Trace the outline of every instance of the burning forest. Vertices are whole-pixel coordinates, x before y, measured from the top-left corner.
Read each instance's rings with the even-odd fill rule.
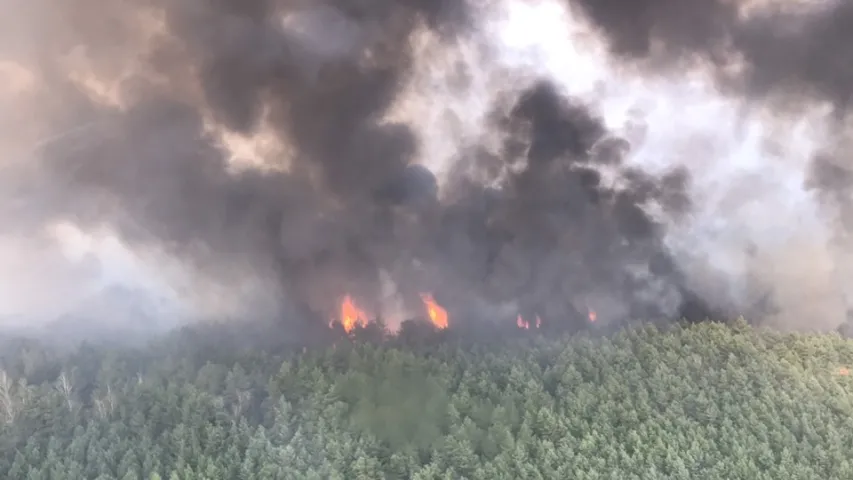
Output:
[[[392,330],[408,319],[420,319],[441,330],[461,325],[513,325],[522,330],[598,328],[638,319],[697,320],[743,315],[784,328],[831,329],[844,322],[848,306],[850,165],[842,154],[851,139],[847,110],[853,83],[847,25],[853,18],[850,2],[751,2],[585,1],[294,1],[288,0],[107,2],[91,0],[71,4],[47,0],[19,4],[15,19],[4,19],[0,68],[10,87],[3,91],[4,111],[3,242],[22,251],[20,238],[32,238],[33,261],[21,270],[65,273],[19,275],[49,295],[67,299],[118,278],[170,295],[171,316],[276,317],[293,338],[310,338],[338,325],[347,332],[379,319]],[[69,251],[69,228],[80,238],[104,235],[134,260],[117,270],[89,240],[74,243],[79,263],[94,262],[95,273],[63,266],[45,251]],[[23,280],[2,284],[10,315],[33,313],[36,304],[16,289]],[[807,311],[824,319],[814,325],[801,319]]]
[[[421,479],[572,478],[853,479],[849,445],[853,444],[853,341],[825,331],[853,331],[853,228],[850,100],[853,93],[853,0],[6,0],[0,20],[0,394],[0,478]]]
[[[337,320],[333,318],[329,324],[330,328],[334,328],[334,324],[338,323],[346,333],[351,333],[357,327],[365,327],[375,318],[359,308],[355,303],[350,295],[346,295],[341,302],[340,315]],[[422,318],[428,320],[433,327],[440,330],[448,327],[448,315],[446,310],[434,300],[430,294],[423,294],[422,296],[424,309]]]

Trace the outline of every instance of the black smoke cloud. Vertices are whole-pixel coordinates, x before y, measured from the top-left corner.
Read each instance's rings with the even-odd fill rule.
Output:
[[[324,325],[341,294],[351,292],[369,304],[381,296],[380,270],[388,272],[411,307],[419,303],[418,292],[431,291],[454,313],[474,305],[516,302],[525,315],[539,314],[549,323],[584,322],[589,308],[608,319],[691,315],[701,319],[714,311],[691,292],[663,245],[663,225],[646,212],[649,204],[660,205],[671,219],[690,211],[688,173],[677,169],[658,179],[621,165],[627,142],[612,135],[587,105],[566,98],[544,79],[521,91],[508,108],[495,107],[491,127],[506,139],[499,153],[475,146],[460,152],[459,168],[439,193],[437,179],[425,168],[415,165],[420,143],[411,126],[385,121],[415,63],[412,45],[417,34],[426,28],[451,45],[466,38],[474,28],[473,13],[463,2],[366,0],[313,2],[246,0],[240,2],[180,0],[114,3],[90,0],[74,4],[29,4],[34,28],[43,35],[19,61],[37,73],[44,86],[42,109],[57,133],[78,125],[92,125],[92,139],[52,144],[38,150],[45,169],[24,194],[26,218],[44,221],[72,216],[83,225],[109,224],[131,244],[157,244],[210,275],[227,277],[227,264],[244,263],[268,270],[290,308],[287,323]],[[750,63],[742,83],[756,93],[787,84],[804,86],[843,105],[852,83],[837,54],[823,48],[842,33],[828,21],[850,13],[845,5],[834,14],[806,19],[794,35],[760,19],[741,23],[730,9],[710,2],[655,2],[583,1],[579,6],[611,37],[614,52],[634,58],[652,56],[652,40],[663,41],[665,55],[712,54],[722,41],[731,38]],[[204,126],[211,119],[235,132],[250,134],[266,122],[287,147],[275,169],[234,172],[228,168],[227,152]],[[94,101],[69,80],[61,60],[72,46],[84,54],[97,74],[112,75],[133,56],[137,68],[119,84],[121,106]],[[147,13],[157,34],[142,33],[137,25]],[[619,186],[613,186],[601,176],[606,168],[619,172]],[[774,42],[789,42],[788,58],[773,50]],[[481,174],[476,180],[465,175],[473,164]]]
[[[788,100],[819,99],[830,101],[842,113],[848,108],[853,89],[853,49],[849,48],[853,35],[849,26],[853,20],[853,4],[843,0],[804,2],[774,2],[772,8],[748,9],[750,2],[715,0],[579,0],[573,3],[607,36],[612,52],[625,58],[648,61],[657,68],[685,61],[704,60],[720,68],[720,78],[729,87],[756,99],[778,95]],[[724,67],[736,59],[743,67],[733,71]]]
[[[332,298],[337,280],[323,281],[329,275],[372,285],[380,255],[394,255],[394,237],[377,211],[376,192],[392,178],[400,175],[416,151],[416,140],[407,126],[381,124],[381,119],[396,96],[412,61],[407,42],[419,20],[452,36],[463,27],[465,10],[437,8],[435,3],[369,2],[301,6],[268,2],[185,2],[115,7],[92,2],[69,15],[63,31],[41,43],[38,68],[56,102],[58,130],[70,124],[91,123],[99,125],[98,140],[70,148],[63,142],[44,149],[44,162],[55,177],[54,191],[68,192],[74,203],[61,194],[47,209],[47,216],[70,216],[93,225],[107,221],[132,243],[156,242],[210,270],[234,257],[259,264],[270,263],[291,301],[300,304],[303,316],[318,312],[313,297]],[[148,10],[161,16],[166,32],[141,61],[140,73],[121,82],[125,108],[112,108],[94,103],[59,73],[60,40],[68,40],[86,55],[98,73],[115,68],[132,49],[122,49],[134,40],[120,28]],[[263,114],[295,152],[288,160],[287,173],[228,173],[224,151],[204,129],[205,114],[234,132],[247,133],[257,128]],[[282,18],[293,9],[297,21],[311,18],[323,27],[321,39],[306,38],[282,26]],[[181,96],[195,88],[197,100]]]
[[[708,306],[686,301],[691,294],[684,290],[673,263],[662,244],[663,227],[648,215],[643,207],[652,202],[666,207],[666,212],[675,218],[690,206],[685,192],[690,180],[684,170],[675,170],[657,179],[627,168],[622,170],[623,185],[618,189],[605,187],[597,167],[621,163],[618,146],[623,140],[609,136],[601,121],[585,107],[561,97],[553,84],[539,81],[522,93],[509,111],[496,117],[494,127],[507,140],[499,156],[481,156],[479,168],[484,171],[507,172],[508,164],[522,160],[525,168],[504,177],[501,189],[485,189],[467,182],[457,186],[459,199],[445,206],[439,228],[435,229],[427,245],[435,251],[431,256],[445,262],[454,279],[461,277],[496,304],[503,299],[517,300],[524,315],[530,318],[585,320],[590,309],[607,319],[654,318],[684,314],[689,303],[690,314],[711,315]],[[463,297],[456,301],[464,304],[465,289],[456,289]]]

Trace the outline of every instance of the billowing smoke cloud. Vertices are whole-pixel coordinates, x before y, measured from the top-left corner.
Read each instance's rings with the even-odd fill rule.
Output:
[[[853,37],[847,26],[853,19],[853,5],[845,1],[759,2],[674,2],[665,1],[617,2],[576,2],[598,32],[603,33],[608,52],[645,72],[703,71],[714,80],[714,86],[743,109],[737,117],[738,151],[731,160],[740,168],[710,183],[717,192],[708,196],[725,201],[716,209],[703,202],[707,218],[692,223],[705,231],[698,243],[695,231],[686,236],[693,248],[708,246],[708,257],[726,273],[713,281],[722,292],[704,295],[745,308],[753,303],[783,326],[824,328],[839,321],[840,311],[849,306],[850,244],[848,239],[850,190],[842,186],[851,166],[844,156],[850,140],[848,110],[853,88],[853,49],[844,47]],[[728,225],[744,232],[726,234],[730,240],[750,244],[742,255],[735,255],[722,238],[708,242],[714,224]],[[711,155],[691,152],[718,166],[707,170],[725,171],[725,153],[718,151]],[[692,280],[705,283],[706,265]],[[727,127],[709,126],[704,133],[725,131]],[[697,145],[700,150],[719,149],[720,145]],[[717,121],[727,121],[726,115],[718,111]],[[721,196],[719,190],[730,190]]]
[[[720,67],[719,74],[750,96],[760,98],[777,94],[790,100],[814,97],[826,99],[841,111],[846,109],[853,90],[853,73],[849,66],[853,61],[853,51],[845,47],[853,35],[847,26],[853,17],[853,5],[846,1],[829,0],[775,1],[709,1],[643,0],[635,2],[620,0],[578,0],[578,6],[606,36],[611,51],[618,56],[647,61],[657,67],[666,64],[685,64],[700,58]]]
[[[212,1],[60,2],[18,2],[16,19],[2,19],[0,65],[11,86],[3,94],[3,217],[7,238],[38,237],[64,223],[86,232],[108,231],[150,266],[143,275],[169,285],[184,309],[206,315],[214,311],[282,317],[295,336],[324,325],[346,292],[374,311],[393,317],[417,311],[420,292],[432,291],[456,319],[537,314],[550,324],[584,323],[590,309],[604,322],[641,318],[746,314],[796,328],[838,325],[847,307],[839,279],[847,273],[844,215],[849,187],[833,169],[844,171],[845,117],[853,76],[843,19],[853,16],[846,2],[789,7],[722,2],[623,1],[557,2],[345,1],[301,2],[289,0]],[[820,325],[802,321],[804,312],[821,316]]]

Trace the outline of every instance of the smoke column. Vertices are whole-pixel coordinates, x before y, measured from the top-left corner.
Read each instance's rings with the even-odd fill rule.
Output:
[[[26,323],[63,314],[118,286],[157,300],[153,317],[276,316],[296,339],[324,326],[345,293],[396,321],[415,311],[421,291],[433,292],[455,319],[541,316],[546,324],[583,324],[592,309],[603,324],[631,319],[743,315],[785,329],[832,329],[844,321],[848,307],[849,227],[848,101],[852,93],[851,4],[844,2],[748,2],[647,0],[347,1],[300,2],[296,0],[76,2],[5,0],[9,14],[0,19],[2,198],[0,313]],[[103,305],[86,314],[103,316]]]

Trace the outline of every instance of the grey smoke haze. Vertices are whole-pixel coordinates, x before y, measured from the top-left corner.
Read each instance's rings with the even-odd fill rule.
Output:
[[[83,230],[112,230],[131,248],[182,263],[189,275],[216,285],[201,301],[227,295],[259,316],[275,310],[296,336],[325,325],[343,293],[352,293],[373,312],[388,308],[383,278],[390,278],[406,312],[417,308],[420,292],[431,291],[452,313],[507,305],[551,323],[582,323],[591,307],[605,320],[745,313],[756,316],[788,307],[777,298],[815,269],[811,266],[777,268],[780,252],[795,254],[794,246],[763,249],[772,235],[754,226],[735,247],[757,293],[732,292],[743,284],[718,266],[714,251],[698,261],[673,239],[691,239],[693,249],[712,250],[727,240],[702,241],[718,219],[709,215],[692,161],[716,162],[714,149],[683,135],[689,153],[669,151],[664,169],[632,161],[654,119],[633,133],[614,130],[595,99],[576,97],[540,70],[514,71],[478,90],[484,68],[497,78],[506,66],[500,43],[490,43],[490,29],[481,18],[490,5],[448,1],[387,0],[303,2],[282,0],[79,2],[7,2],[18,13],[0,19],[0,59],[19,90],[2,98],[11,107],[2,114],[4,164],[2,217],[8,237],[35,236],[54,223],[69,220]],[[784,108],[830,102],[839,120],[836,135],[817,139],[837,170],[849,168],[837,154],[844,140],[844,117],[853,86],[852,34],[853,8],[843,1],[800,10],[764,8],[747,14],[739,2],[605,0],[569,2],[605,37],[614,63],[652,78],[694,64],[710,70],[720,92],[744,100],[744,108],[767,108],[791,116]],[[425,135],[427,119],[400,114],[400,102],[420,100],[408,86],[432,63],[454,72],[443,78],[446,97],[421,98],[420,102],[452,102],[467,96],[486,102],[485,117],[477,120],[489,134],[450,143],[452,162],[440,165],[425,156],[436,149],[434,136]],[[839,174],[810,178],[830,212],[847,205],[846,185],[836,185]],[[266,147],[261,165],[237,157],[227,138],[252,137]],[[758,196],[755,219],[774,215],[781,208]],[[473,119],[458,113],[441,121],[467,133]],[[730,178],[760,192],[763,183],[732,173]],[[829,258],[836,260],[849,249],[837,239]],[[845,230],[826,220],[836,238]],[[677,119],[667,119],[677,137]]]

